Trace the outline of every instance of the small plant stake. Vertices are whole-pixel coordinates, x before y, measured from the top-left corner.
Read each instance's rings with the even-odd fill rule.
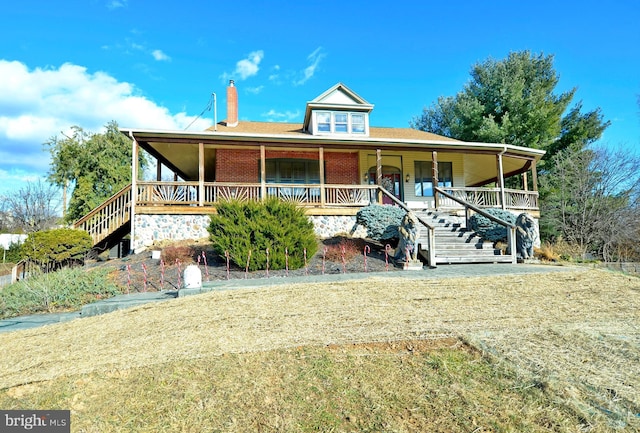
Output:
[[[142,265],[144,277],[143,292],[146,292],[147,290],[147,281],[148,283],[147,268],[146,266],[143,262]]]
[[[164,260],[161,259],[160,264],[160,275],[161,279],[160,280],[161,290],[164,290],[164,283],[165,265]]]
[[[391,249],[391,245],[387,244],[385,246],[385,270],[388,271],[389,269],[389,253]]]
[[[247,260],[245,271],[245,279],[249,278],[248,277],[249,267],[251,255],[251,250],[249,250]]]
[[[308,269],[307,256],[307,252],[306,248],[304,248],[303,253],[304,257],[305,271],[305,275],[308,275]]]
[[[228,250],[225,251],[226,265],[226,270],[227,280],[231,279],[230,278],[230,255]]]
[[[346,249],[344,245],[341,248],[341,255],[343,267],[343,273],[346,273],[346,257],[345,259]]]
[[[205,272],[207,282],[208,280],[209,282],[209,274],[207,262],[205,251],[202,251],[202,255]]]
[[[285,272],[287,277],[289,275],[288,270],[289,272],[289,267],[288,263],[289,261],[288,248],[285,248]]]
[[[269,278],[269,248],[266,248],[266,277]]]
[[[181,285],[181,271],[180,260],[176,258],[175,262],[177,266],[178,272],[178,276],[177,280],[178,284],[178,290],[180,289]]]
[[[322,273],[324,276],[325,272],[326,254],[328,252],[328,248],[325,246],[323,250],[322,267]]]
[[[367,254],[370,253],[370,247],[369,245],[365,245],[363,253],[364,255],[364,272],[366,273],[368,272],[367,265]]]
[[[127,269],[127,294],[131,293],[130,292],[131,286],[131,265],[129,264],[128,263],[126,267]]]

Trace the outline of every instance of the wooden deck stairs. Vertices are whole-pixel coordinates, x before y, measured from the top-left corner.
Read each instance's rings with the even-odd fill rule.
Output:
[[[93,210],[83,218],[74,223],[74,227],[88,232],[93,241],[94,250],[103,251],[112,247],[130,232],[131,216],[131,185],[127,185],[102,204]]]
[[[413,211],[419,217],[433,226],[435,230],[435,256],[436,264],[491,263],[513,263],[512,255],[504,255],[501,250],[494,247],[492,242],[481,240],[474,231],[464,228],[458,223],[453,222],[447,214],[429,210]],[[419,239],[425,239],[427,229],[420,225],[422,229],[419,234]],[[426,258],[428,252],[421,250],[420,255]]]

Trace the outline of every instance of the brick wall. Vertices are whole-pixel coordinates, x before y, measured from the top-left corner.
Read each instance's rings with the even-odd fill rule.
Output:
[[[223,182],[259,182],[259,166],[260,154],[259,150],[219,149],[216,153],[216,181]],[[360,178],[357,153],[324,153],[326,183],[335,184],[359,184]],[[289,158],[319,160],[319,152],[267,150],[265,158]]]
[[[259,150],[251,150],[219,149],[216,153],[216,181],[221,182],[259,182],[259,168],[260,154]]]

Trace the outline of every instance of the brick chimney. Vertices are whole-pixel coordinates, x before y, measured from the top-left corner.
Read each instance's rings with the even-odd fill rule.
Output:
[[[237,89],[234,84],[234,80],[230,80],[227,89],[227,116],[226,123],[228,127],[236,127],[238,124],[238,100]]]

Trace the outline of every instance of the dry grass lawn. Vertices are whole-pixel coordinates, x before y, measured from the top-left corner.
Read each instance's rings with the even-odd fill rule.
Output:
[[[158,410],[151,395],[156,392],[182,402],[195,384],[183,383],[190,374],[201,393],[237,401],[230,384],[223,388],[202,390],[207,377],[224,382],[224,372],[213,373],[213,365],[225,365],[235,383],[244,382],[247,401],[270,408],[277,402],[281,409],[256,424],[224,411],[208,413],[205,399],[169,416],[167,431],[197,431],[206,425],[209,431],[240,431],[244,428],[265,431],[309,431],[320,425],[332,425],[335,431],[382,431],[419,431],[426,428],[438,431],[578,431],[640,428],[640,278],[601,270],[577,269],[565,272],[493,277],[416,279],[398,287],[391,279],[371,278],[341,283],[303,284],[212,292],[41,328],[0,335],[0,406],[61,405],[60,409],[73,409],[72,426],[85,426],[77,431],[158,431],[156,427],[134,418],[135,411]],[[430,389],[434,383],[422,383],[425,365],[438,364],[440,372],[462,371],[487,361],[491,367],[481,367],[480,376],[501,370],[513,383],[489,394],[508,394],[514,388],[529,388],[544,395],[537,406],[556,405],[565,414],[558,417],[567,425],[539,422],[535,428],[518,425],[518,408],[501,422],[498,403],[494,422],[463,414],[441,416],[467,420],[452,427],[428,421],[431,409],[421,405],[426,395],[405,397],[416,406],[384,414],[379,407],[401,397],[378,400],[363,396],[332,411],[330,401],[321,410],[327,416],[307,425],[293,422],[309,415],[299,414],[282,402],[305,398],[275,392],[283,386],[294,386],[273,372],[290,366],[314,399],[322,399],[323,391],[336,390],[348,401],[349,389],[367,389],[357,370],[386,371],[397,387]],[[481,413],[492,404],[476,391],[465,394],[460,377],[455,385],[441,384],[455,410]],[[145,405],[138,406],[132,401],[117,403],[131,408],[125,415],[107,404],[91,405],[119,392],[118,388],[136,390]],[[361,365],[372,356],[376,359],[421,359],[409,378],[390,375],[400,364]],[[438,362],[406,355],[429,352],[422,345],[439,340],[447,351]],[[197,422],[202,414],[230,419],[215,427]],[[280,377],[274,384],[261,383],[262,370],[267,377]],[[260,401],[254,401],[257,395],[246,392],[253,388],[260,391]],[[151,390],[132,382],[155,383]],[[385,425],[384,417],[397,419],[397,424]],[[323,374],[338,384],[329,388]],[[306,376],[309,369],[317,369],[313,379]],[[413,421],[402,421],[405,409]],[[451,402],[457,398],[465,402],[461,407]],[[346,416],[335,413],[351,406]],[[334,377],[351,377],[344,384]],[[319,367],[308,359],[324,360]],[[185,413],[194,422],[185,424]],[[95,414],[99,407],[105,407],[103,414]],[[546,412],[535,417],[552,417]]]

